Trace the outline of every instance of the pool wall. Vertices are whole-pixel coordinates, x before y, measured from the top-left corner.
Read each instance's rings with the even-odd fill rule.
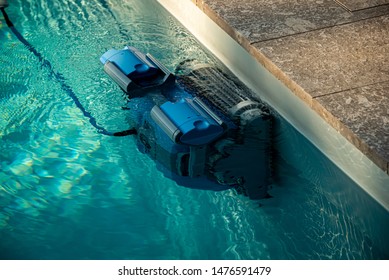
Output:
[[[339,190],[336,185],[328,192],[334,194],[334,202],[349,212],[368,222],[364,227],[377,238],[381,240],[385,247],[389,250],[389,245],[385,238],[389,225],[388,217],[389,207],[389,176],[333,128],[289,89],[269,72],[259,62],[206,15],[190,0],[157,0],[160,4],[182,23],[195,37],[248,86],[270,105],[299,132],[305,137],[349,177],[358,184],[363,191],[368,193],[378,204],[373,202],[363,202],[360,195],[353,189]],[[298,164],[293,154],[288,155],[294,163]]]

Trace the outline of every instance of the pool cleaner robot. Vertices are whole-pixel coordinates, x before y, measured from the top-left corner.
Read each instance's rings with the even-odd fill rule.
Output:
[[[218,185],[234,187],[252,199],[260,199],[266,197],[271,178],[271,132],[273,116],[270,108],[241,83],[233,77],[214,67],[206,64],[197,64],[193,61],[184,61],[178,68],[175,75],[150,54],[145,54],[133,47],[126,47],[121,50],[110,49],[100,57],[105,71],[130,98],[126,109],[131,111],[131,123],[136,130],[137,143],[140,150],[155,160],[165,175],[177,181],[203,179]]]
[[[0,0],[0,10],[7,25],[15,36],[38,60],[42,66],[48,70],[49,77],[55,80],[69,96],[84,115],[100,134],[111,136],[119,136],[136,135],[139,149],[152,157],[166,176],[185,186],[197,187],[206,184],[206,188],[219,189],[220,186],[233,187],[253,199],[259,199],[267,196],[267,192],[271,177],[272,113],[268,106],[253,95],[250,90],[234,78],[211,66],[198,64],[188,61],[182,63],[178,68],[178,74],[174,75],[150,54],[144,54],[132,47],[127,47],[122,50],[109,50],[101,58],[105,71],[123,90],[129,97],[127,108],[131,112],[130,129],[117,132],[110,131],[99,125],[96,119],[81,103],[76,94],[59,72],[55,72],[51,64],[34,46],[29,43],[15,27],[6,12],[8,1]]]

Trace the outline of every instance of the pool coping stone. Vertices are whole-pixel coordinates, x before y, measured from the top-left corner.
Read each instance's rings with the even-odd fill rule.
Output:
[[[353,12],[346,10],[335,1],[288,1],[290,5],[283,5],[284,1],[275,0],[265,1],[244,0],[240,1],[226,0],[190,0],[201,10],[297,96],[303,101],[389,176],[389,89],[389,62],[389,5],[379,5]],[[263,5],[271,8],[274,16],[265,18],[271,22],[262,23],[259,17]],[[264,37],[252,36],[253,33],[260,34],[263,28],[267,29]],[[328,18],[329,11],[334,11],[333,16],[338,18],[332,19]],[[269,32],[268,26],[282,26],[273,29],[273,33]],[[311,7],[316,3],[321,7]],[[308,14],[301,13],[306,8]]]

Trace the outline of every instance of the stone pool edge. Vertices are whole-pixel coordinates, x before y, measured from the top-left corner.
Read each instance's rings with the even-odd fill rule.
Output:
[[[307,104],[308,101],[297,95],[301,89],[296,83],[291,83],[294,92],[269,70],[273,66],[276,72],[277,68],[269,60],[265,66],[254,57],[261,54],[250,49],[249,51],[224,30],[220,26],[217,22],[204,13],[196,4],[195,0],[157,0],[163,7],[192,33],[197,39],[202,44],[219,59],[240,79],[253,90],[258,93],[261,98],[272,106],[290,123],[308,139],[346,174],[389,212],[389,193],[386,189],[389,185],[389,177],[386,171],[380,168],[359,149],[338,132],[322,117]]]
[[[313,110],[351,143],[371,160],[380,168],[389,175],[389,161],[382,156],[373,148],[366,143],[359,137],[337,117],[332,114],[329,110],[314,97],[308,93],[285,73],[280,69],[253,44],[244,36],[232,27],[202,0],[189,0],[192,2],[205,14],[221,28],[232,38],[239,44],[270,72],[286,86],[297,96],[302,100]]]

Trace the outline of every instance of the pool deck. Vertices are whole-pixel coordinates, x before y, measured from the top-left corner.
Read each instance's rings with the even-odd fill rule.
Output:
[[[389,0],[364,1],[360,0],[302,0],[298,1],[262,0],[192,0],[203,12],[215,22],[294,93],[383,170],[389,175]]]

